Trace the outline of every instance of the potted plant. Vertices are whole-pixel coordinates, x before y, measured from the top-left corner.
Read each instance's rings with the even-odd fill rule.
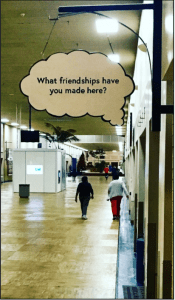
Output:
[[[45,125],[49,128],[51,128],[53,132],[52,134],[45,132],[46,136],[45,137],[50,143],[55,142],[61,143],[75,141],[79,141],[79,140],[74,134],[76,131],[74,129],[62,130],[62,128],[58,126],[56,126],[56,127],[49,123],[45,123]],[[59,149],[59,144],[58,147]]]

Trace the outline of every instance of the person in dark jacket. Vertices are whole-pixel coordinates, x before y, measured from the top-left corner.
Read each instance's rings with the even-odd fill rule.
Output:
[[[77,202],[77,198],[79,193],[79,199],[81,204],[82,218],[82,219],[87,220],[87,215],[86,217],[87,212],[87,208],[91,197],[93,200],[94,193],[91,185],[88,181],[88,180],[87,176],[83,176],[85,177],[82,177],[82,182],[78,185],[75,197],[75,202]]]
[[[112,173],[113,181],[115,177],[118,176],[119,176],[119,169],[114,166],[112,169]]]

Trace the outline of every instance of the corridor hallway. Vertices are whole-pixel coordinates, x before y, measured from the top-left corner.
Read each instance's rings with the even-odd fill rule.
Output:
[[[107,298],[114,299],[115,295],[117,260],[118,234],[119,222],[112,220],[112,214],[110,204],[107,200],[107,191],[111,178],[109,177],[107,181],[102,177],[89,177],[89,181],[94,189],[94,199],[90,201],[87,214],[88,220],[81,220],[80,202],[75,203],[75,198],[76,188],[82,177],[77,178],[74,183],[71,178],[67,177],[67,187],[65,191],[55,194],[31,193],[29,199],[19,198],[19,193],[13,193],[12,183],[5,183],[1,185],[1,257],[2,261],[1,272],[1,298],[23,299],[30,298],[47,298],[51,299],[56,298]]]

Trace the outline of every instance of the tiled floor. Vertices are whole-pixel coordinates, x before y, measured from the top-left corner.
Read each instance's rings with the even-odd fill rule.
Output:
[[[80,205],[74,201],[76,189],[79,180],[72,182],[71,178],[67,178],[67,189],[61,193],[55,194],[41,194],[31,193],[29,199],[20,199],[18,193],[13,194],[12,187],[12,183],[3,183],[1,186],[1,210],[2,214],[1,229],[1,242],[2,246],[1,257],[2,261],[1,276],[1,298],[24,299],[28,298],[40,299],[47,298],[51,299],[56,298],[100,298],[98,299],[106,298],[115,299],[118,234],[119,222],[112,220],[112,215],[110,206],[110,202],[106,201],[107,197],[107,190],[110,179],[106,182],[105,177],[88,177],[93,187],[95,195],[94,200],[91,200],[88,210],[88,220],[86,221],[81,219]]]

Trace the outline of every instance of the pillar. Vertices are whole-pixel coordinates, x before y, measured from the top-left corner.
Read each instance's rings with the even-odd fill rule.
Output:
[[[145,238],[145,290],[145,294],[146,298],[151,299],[155,299],[157,292],[157,265],[158,243],[158,198],[159,176],[159,132],[151,132],[151,122],[150,120],[146,129],[146,150],[145,173],[145,201],[144,206],[145,220],[144,224]]]
[[[145,146],[146,138],[146,131],[144,131],[142,135],[140,137],[138,141],[138,154],[139,152],[138,159],[138,179],[139,183],[138,198],[138,209],[137,214],[138,226],[138,232],[137,236],[138,238],[143,237],[144,219],[144,209],[145,191],[145,150],[146,144]]]
[[[172,139],[173,129],[173,115],[161,115],[160,149],[159,174],[159,220],[158,243],[158,255],[159,261],[157,269],[158,277],[158,288],[157,297],[163,299],[169,299],[173,298],[171,289],[173,284],[172,278],[173,246],[173,215],[173,194],[172,190],[173,170],[173,160],[172,155],[173,143]],[[162,104],[173,104],[173,98],[172,81],[162,82]]]

